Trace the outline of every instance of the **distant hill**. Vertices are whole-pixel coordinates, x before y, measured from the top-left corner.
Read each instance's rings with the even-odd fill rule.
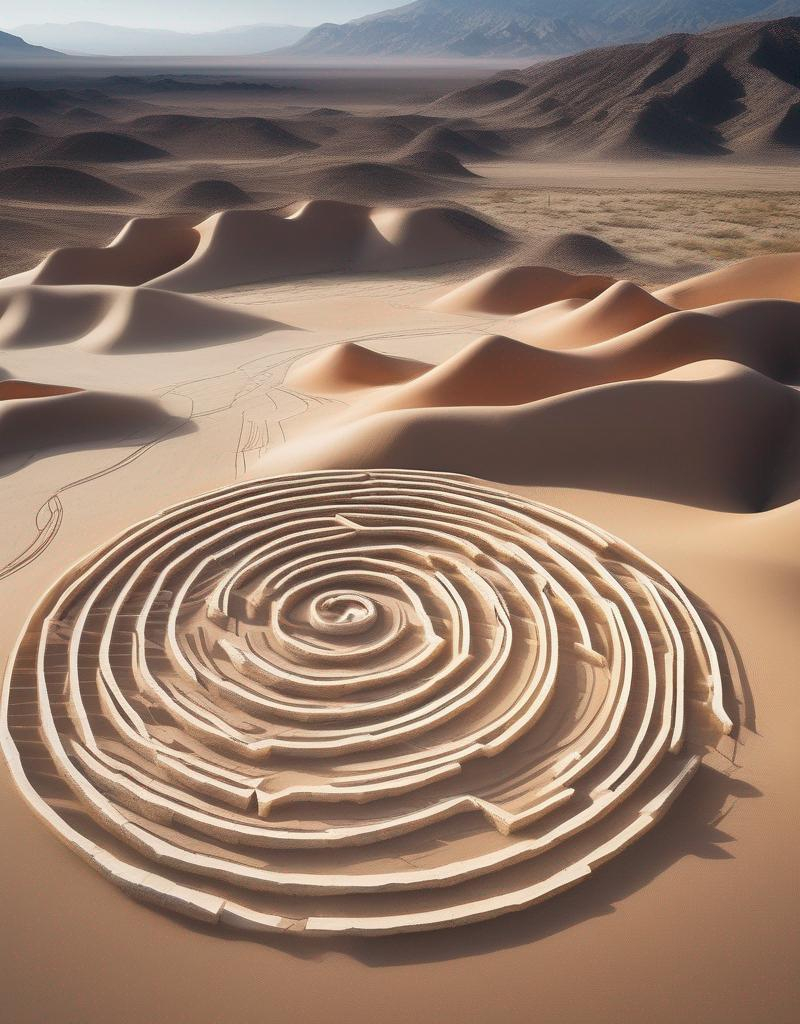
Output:
[[[4,32],[0,32],[0,61],[26,61],[32,59],[41,59],[64,58],[64,54],[55,50],[48,49],[41,46],[32,45],[19,36]]]
[[[249,55],[291,45],[301,38],[308,30],[304,27],[285,25],[261,25],[239,26],[218,31],[197,33],[125,27],[92,22],[74,22],[63,24],[50,23],[21,25],[15,30],[33,42],[78,55],[139,56],[226,56]]]
[[[430,106],[429,113],[491,126],[493,130],[521,139],[531,155],[572,152],[584,155],[713,155],[774,152],[796,157],[800,152],[800,18],[788,18],[771,22],[739,25],[695,35],[678,32],[649,42],[593,50],[535,65],[526,71],[499,74],[478,85],[448,95]]]
[[[490,57],[527,58],[568,54],[592,47],[651,38],[673,31],[700,32],[710,27],[749,20],[765,20],[800,13],[800,0],[418,0],[405,6],[364,17],[342,25],[324,24],[312,30],[284,53],[301,57],[415,57],[486,58]]]

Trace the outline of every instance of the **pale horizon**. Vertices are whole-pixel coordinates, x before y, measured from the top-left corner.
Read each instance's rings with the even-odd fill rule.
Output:
[[[0,30],[10,32],[21,26],[47,24],[65,25],[77,22],[91,22],[123,28],[150,29],[184,32],[210,32],[254,24],[312,27],[324,22],[344,22],[367,14],[405,5],[394,0],[295,0],[289,13],[287,5],[277,0],[232,0],[222,6],[213,0],[176,0],[167,6],[158,0],[143,0],[135,4],[127,1],[114,3],[101,0],[15,0],[5,5],[0,15]]]

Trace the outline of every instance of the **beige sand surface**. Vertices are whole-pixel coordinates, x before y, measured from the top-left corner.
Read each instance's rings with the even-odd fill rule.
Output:
[[[15,879],[8,912],[15,925],[7,954],[16,965],[11,1006],[16,1020],[37,1020],[42,1013],[102,1021],[126,990],[125,1019],[219,1019],[234,1007],[239,1020],[261,1019],[266,1004],[277,1019],[318,1018],[321,999],[336,1020],[371,1013],[379,1000],[389,1021],[440,1013],[466,1020],[528,1019],[528,1001],[535,1000],[543,1019],[612,1021],[623,1012],[671,1021],[677,1013],[711,1021],[752,1019],[768,1005],[771,1020],[791,1019],[792,969],[792,817],[794,708],[789,657],[795,575],[791,494],[773,489],[773,511],[727,511],[761,501],[757,470],[774,444],[758,426],[782,407],[769,390],[783,386],[729,364],[694,364],[689,373],[651,378],[639,412],[614,399],[621,434],[601,405],[565,418],[534,441],[516,427],[483,450],[482,415],[501,421],[505,414],[454,409],[444,435],[435,414],[411,415],[411,440],[395,425],[388,436],[366,420],[363,434],[339,440],[330,421],[354,416],[340,402],[375,403],[368,388],[418,388],[426,363],[469,358],[469,342],[493,320],[429,309],[431,299],[452,288],[447,269],[435,278],[291,282],[216,293],[215,299],[295,328],[181,352],[103,354],[77,342],[5,348],[3,364],[13,377],[54,381],[88,389],[118,385],[160,401],[179,426],[142,423],[135,439],[111,422],[105,448],[87,448],[29,461],[7,476],[6,595],[14,594],[2,627],[9,646],[43,587],[75,559],[143,516],[204,490],[278,467],[282,470],[374,461],[463,470],[571,510],[621,535],[675,573],[724,626],[741,660],[734,704],[737,742],[724,757],[703,769],[656,830],[567,896],[498,922],[413,940],[369,940],[298,947],[296,940],[248,941],[193,928],[131,902],[52,839],[4,781],[4,813],[10,826],[3,871]],[[504,401],[524,401],[543,379],[513,371]],[[765,353],[753,342],[727,354],[742,366]],[[478,371],[488,386],[503,386],[504,349],[495,367]],[[468,395],[441,393],[435,405],[479,400],[474,384]],[[43,989],[32,965],[49,961],[55,984]],[[560,358],[604,360],[595,345]],[[526,418],[546,402],[509,407],[509,414]],[[790,364],[777,358],[767,374],[792,377]],[[326,349],[346,337],[364,348]],[[297,438],[296,455],[281,449],[284,436]],[[776,343],[788,357],[792,341],[779,331]],[[636,437],[641,461],[624,447]],[[172,967],[164,972],[163,947],[169,947]],[[566,982],[580,965],[580,987]],[[756,433],[752,462],[743,452]],[[591,405],[594,388],[576,394]],[[659,422],[673,432],[651,436]],[[573,457],[590,440],[589,456]]]
[[[713,176],[691,163],[531,166],[463,160],[485,177],[440,187],[390,176],[366,197],[362,167],[342,172],[341,202],[331,202],[315,173],[361,161],[356,143],[407,155],[431,124],[404,121],[422,101],[345,99],[360,120],[321,156],[301,142],[323,139],[326,115],[289,96],[293,124],[227,124],[209,98],[196,106],[213,123],[138,123],[135,131],[176,158],[90,172],[141,198],[115,207],[77,195],[49,204],[36,197],[11,200],[21,240],[0,286],[1,650],[9,656],[42,595],[82,560],[138,525],[156,539],[161,579],[138,548],[124,571],[145,573],[128,593],[116,578],[99,589],[100,609],[80,616],[89,588],[54,609],[37,667],[35,618],[7,676],[10,771],[0,772],[3,1008],[15,1022],[426,1021],[785,1023],[797,1016],[797,704],[795,683],[800,466],[798,254],[776,238],[776,211],[796,211],[786,170],[723,164]],[[488,709],[532,730],[484,760],[464,743],[490,728],[484,704],[437,725],[446,751],[413,733],[381,759],[381,741],[365,737],[356,700],[407,702],[439,655],[418,606],[367,574],[373,558],[390,583],[413,581],[450,644],[469,633],[478,680],[492,682],[492,654],[508,636],[501,687]],[[277,544],[277,569],[302,586],[322,571],[349,573],[331,605],[295,596],[299,614],[270,667],[277,622],[257,578],[220,592],[230,555],[199,567],[193,531],[206,491],[237,488],[208,499],[212,539],[223,521],[247,541],[285,474],[308,473],[279,515],[314,519],[318,491],[334,488],[315,538],[290,532],[311,556],[296,577]],[[536,804],[560,753],[579,752],[578,727],[601,722],[626,798],[545,856],[491,872],[484,863],[569,820],[571,793],[555,811]],[[254,201],[235,210],[157,208],[151,197],[231,174]],[[691,216],[752,221],[723,253],[713,238],[690,241]],[[632,665],[629,716],[617,733],[598,709]],[[178,113],[164,96],[124,101],[125,121]],[[368,646],[408,615],[418,626],[376,664]],[[545,653],[561,654],[553,704],[535,705]],[[236,165],[197,155],[204,136],[218,148],[249,145],[256,154]],[[493,919],[409,935],[331,936],[337,930],[382,933],[475,917]],[[577,811],[597,812],[612,789],[577,785]],[[603,203],[611,218],[634,205],[646,225],[597,225]],[[404,680],[361,693],[375,664]],[[361,551],[382,515],[390,520],[379,554]],[[551,515],[530,500],[581,518],[553,536]],[[109,743],[125,706],[142,728]],[[191,587],[169,561],[187,555],[201,572]],[[124,559],[86,563],[95,583]],[[64,701],[66,671],[80,680],[81,700]],[[416,779],[411,764],[436,772],[442,753],[446,777]],[[254,696],[276,715],[265,737]],[[257,745],[273,740],[274,777]],[[440,576],[450,574],[458,598],[442,596]],[[85,644],[70,666],[67,645],[75,635]],[[213,673],[222,670],[240,689],[223,691]],[[456,484],[417,474],[462,473]],[[346,650],[345,675],[327,663]],[[149,753],[191,755],[156,764]],[[548,590],[530,560],[553,575]],[[497,911],[550,896],[513,914]],[[288,163],[304,161],[289,187]],[[487,136],[458,137],[478,149]],[[241,843],[255,829],[263,846]]]

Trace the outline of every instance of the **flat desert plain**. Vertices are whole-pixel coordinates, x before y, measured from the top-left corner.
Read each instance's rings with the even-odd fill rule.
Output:
[[[800,215],[793,153],[751,127],[721,155],[719,139],[682,138],[680,154],[643,153],[649,124],[614,122],[603,153],[530,155],[533,141],[504,110],[523,88],[484,83],[480,74],[423,69],[385,77],[349,72],[203,76],[169,70],[18,81],[1,90],[8,146],[0,170],[0,462],[3,504],[0,647],[8,657],[2,729],[3,1009],[9,1022],[328,1021],[790,1022],[797,1007],[797,628],[800,570]]]

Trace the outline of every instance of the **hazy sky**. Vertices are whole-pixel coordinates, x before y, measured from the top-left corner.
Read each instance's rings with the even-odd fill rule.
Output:
[[[326,21],[341,22],[366,14],[402,5],[409,0],[270,0],[0,0],[0,29],[7,30],[19,25],[49,22],[91,21],[128,26],[162,28],[184,31],[206,31],[236,25],[261,23],[311,25]]]

